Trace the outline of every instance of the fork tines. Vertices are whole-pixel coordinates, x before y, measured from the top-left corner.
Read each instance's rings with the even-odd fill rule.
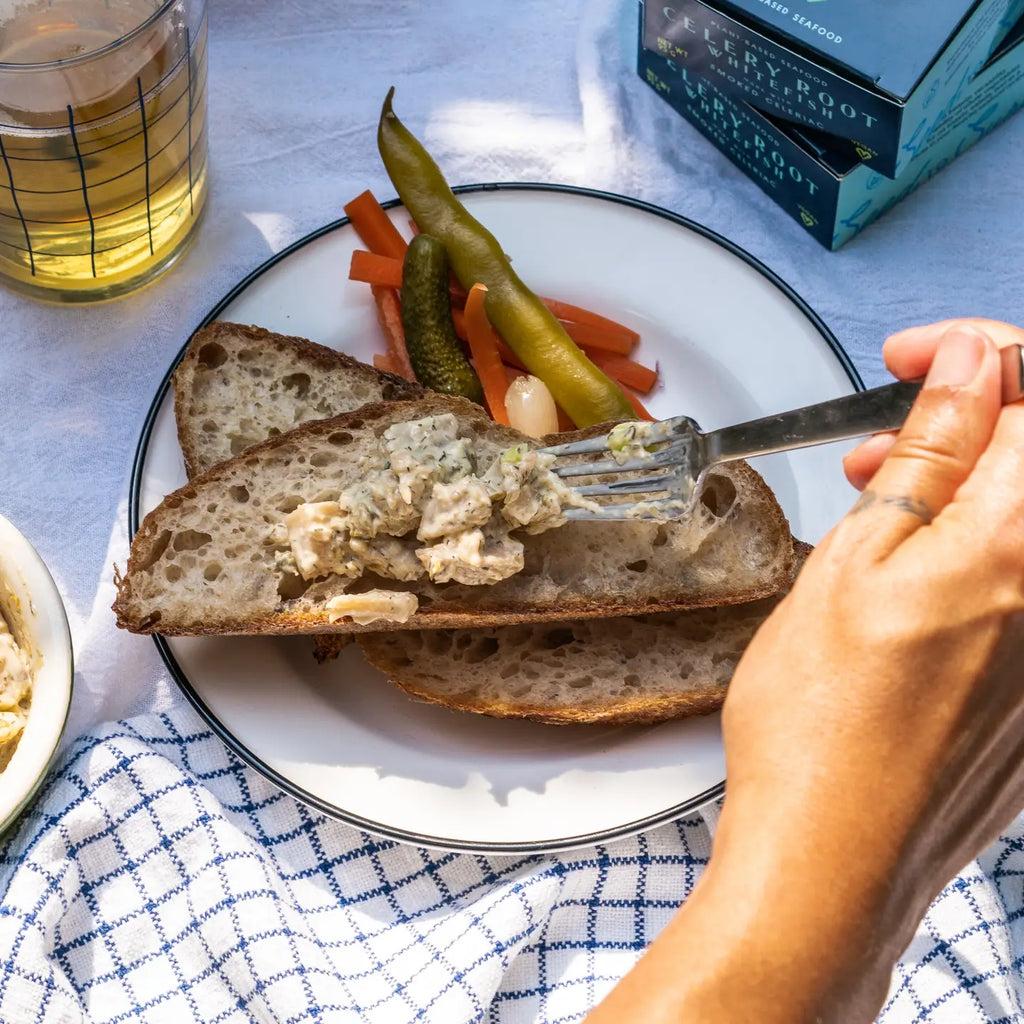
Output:
[[[679,417],[671,420],[639,425],[643,428],[623,446],[634,449],[642,445],[643,455],[588,462],[585,456],[611,452],[609,435],[543,448],[540,452],[557,457],[551,468],[560,478],[598,477],[630,475],[623,478],[579,485],[573,488],[574,492],[588,501],[588,507],[566,509],[566,518],[578,520],[666,519],[678,517],[690,507],[695,483],[690,460],[695,426],[689,418]],[[613,498],[635,495],[652,495],[640,501],[597,504],[592,499],[604,497]],[[653,472],[664,469],[668,472]]]

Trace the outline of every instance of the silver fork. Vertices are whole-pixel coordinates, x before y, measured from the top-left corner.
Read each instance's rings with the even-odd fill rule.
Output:
[[[621,479],[585,484],[573,488],[590,506],[565,509],[566,518],[577,520],[676,519],[688,513],[710,467],[723,462],[843,440],[901,428],[921,387],[921,381],[891,383],[877,388],[704,433],[693,419],[681,416],[653,423],[622,424],[603,436],[539,449],[557,458],[550,468],[562,479],[632,474]],[[1024,398],[1024,348],[1014,345],[1003,349],[1003,404]],[[640,501],[599,503],[598,498],[615,499],[643,494]],[[612,456],[606,460],[588,458],[602,453]]]

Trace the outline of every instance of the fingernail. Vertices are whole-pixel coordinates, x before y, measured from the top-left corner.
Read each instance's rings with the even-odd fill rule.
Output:
[[[955,327],[948,330],[943,334],[925,381],[925,387],[966,387],[974,381],[981,367],[986,349],[987,337],[976,330],[962,327]]]

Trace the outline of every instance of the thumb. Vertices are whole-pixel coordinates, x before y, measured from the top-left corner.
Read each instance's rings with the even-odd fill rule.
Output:
[[[943,332],[923,387],[890,452],[868,484],[855,510],[871,522],[872,545],[885,554],[941,513],[970,474],[992,436],[1001,406],[1001,367],[997,347],[990,337],[978,326],[958,324]]]

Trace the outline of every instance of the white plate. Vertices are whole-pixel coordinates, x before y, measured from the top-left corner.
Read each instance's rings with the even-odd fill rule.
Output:
[[[711,800],[723,790],[724,761],[717,716],[641,728],[557,727],[490,719],[414,703],[365,663],[352,647],[326,667],[313,663],[308,638],[157,639],[161,652],[186,695],[217,732],[245,761],[304,802],[378,835],[438,848],[512,853],[564,849],[623,836],[672,819]],[[466,206],[498,236],[522,277],[537,291],[612,315],[641,331],[640,359],[660,365],[665,385],[649,397],[655,415],[690,414],[708,428],[848,393],[862,385],[832,335],[799,298],[757,261],[719,237],[666,211],[611,195],[552,186],[500,185],[460,190]],[[347,222],[331,224],[269,261],[225,298],[208,317],[245,322],[314,339],[368,361],[381,343],[368,287],[346,281],[350,253],[361,244]],[[816,543],[852,501],[835,445],[759,460],[758,465],[782,503],[797,537]],[[159,389],[142,437],[133,476],[132,526],[185,478],[175,433],[169,379]],[[397,205],[389,211],[401,230],[408,234],[408,215]]]

